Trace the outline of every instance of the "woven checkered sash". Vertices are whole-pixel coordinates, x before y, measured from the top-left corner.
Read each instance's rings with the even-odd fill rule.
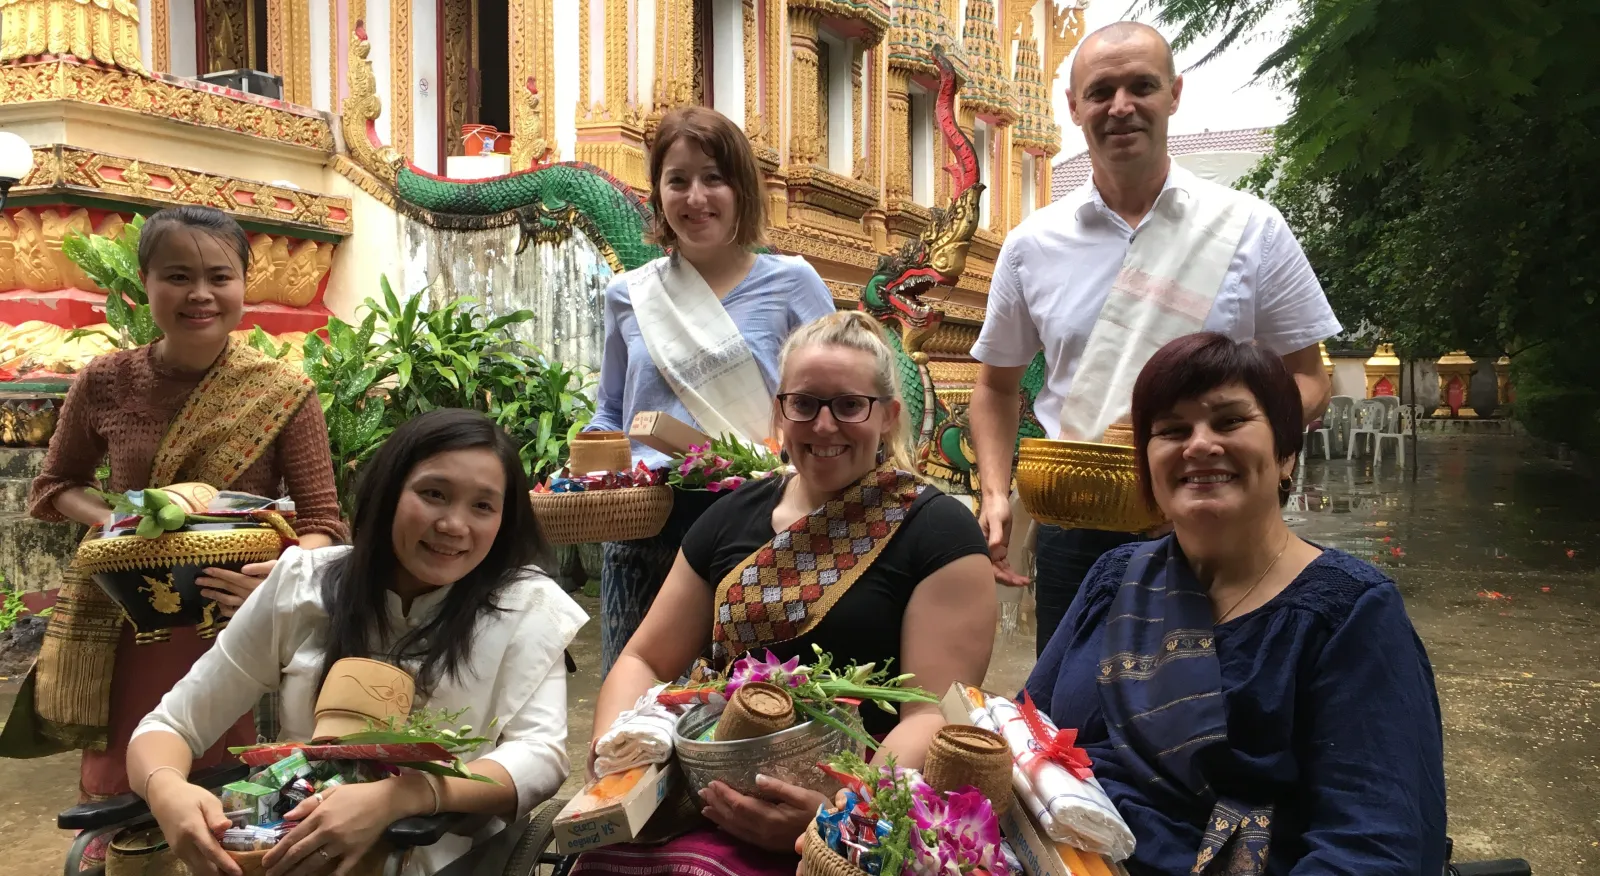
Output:
[[[928,488],[913,475],[886,465],[871,472],[840,495],[775,535],[772,541],[738,564],[719,582],[715,599],[713,661],[719,669],[750,650],[802,637],[817,625],[878,557],[906,519],[913,503]]]

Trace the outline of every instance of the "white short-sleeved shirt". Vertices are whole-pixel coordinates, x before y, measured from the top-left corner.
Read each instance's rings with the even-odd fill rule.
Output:
[[[472,648],[460,679],[443,678],[422,707],[466,711],[460,720],[491,739],[462,760],[490,759],[506,769],[516,785],[519,818],[555,793],[568,776],[565,649],[588,618],[579,606],[537,568],[528,568],[495,597],[502,611],[481,617],[472,633]],[[330,562],[350,552],[348,545],[307,551],[290,548],[209,649],[133,733],[134,738],[153,731],[169,731],[183,738],[193,753],[203,752],[268,691],[280,693],[281,741],[307,741],[313,736],[315,703],[328,642],[328,615],[322,599],[322,584]],[[427,622],[438,612],[450,589],[445,587],[415,598],[409,613],[402,613],[398,595],[386,593],[386,605],[394,640]],[[431,874],[472,847],[471,838],[451,835],[414,853],[403,876]],[[480,836],[490,835],[504,823],[492,818]],[[390,643],[374,643],[373,653],[382,653]]]
[[[1092,181],[1064,198],[1033,213],[1007,236],[996,264],[982,330],[970,353],[980,362],[999,367],[1024,366],[1042,349],[1048,369],[1047,382],[1035,401],[1035,414],[1048,435],[1059,435],[1059,413],[1092,329],[1137,231],[1106,205]],[[1255,205],[1203,328],[1240,340],[1254,339],[1280,355],[1307,348],[1342,330],[1307,259],[1281,214],[1267,202],[1237,192]],[[1167,207],[1176,188],[1198,197],[1215,185],[1174,164],[1150,214]]]

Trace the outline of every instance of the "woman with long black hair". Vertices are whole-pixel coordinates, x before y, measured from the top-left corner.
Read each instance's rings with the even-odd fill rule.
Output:
[[[305,551],[291,548],[206,654],[137,729],[129,749],[129,782],[147,800],[169,843],[197,876],[240,873],[213,835],[228,823],[217,796],[186,781],[192,760],[268,690],[281,693],[282,739],[305,741],[313,735],[315,699],[330,668],[339,658],[364,657],[394,663],[416,678],[416,708],[464,710],[459,720],[491,739],[464,760],[491,783],[410,773],[372,783],[338,786],[289,813],[301,823],[266,858],[270,874],[290,873],[331,860],[359,858],[400,817],[446,811],[518,818],[553,794],[568,775],[565,648],[588,617],[531,561],[541,544],[527,499],[528,485],[515,445],[496,424],[475,411],[441,410],[419,416],[398,428],[373,458],[356,494],[352,546]],[[430,874],[471,848],[468,837],[451,837],[414,855],[407,874]]]

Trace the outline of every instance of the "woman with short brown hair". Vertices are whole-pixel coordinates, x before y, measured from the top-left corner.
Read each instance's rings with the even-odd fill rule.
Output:
[[[1124,864],[1130,876],[1174,874],[1355,873],[1371,876],[1438,874],[1445,864],[1445,801],[1441,719],[1431,666],[1394,582],[1376,567],[1338,550],[1322,548],[1295,535],[1281,515],[1302,440],[1300,391],[1280,355],[1217,333],[1196,333],[1169,342],[1146,363],[1132,389],[1132,422],[1144,499],[1174,524],[1171,536],[1114,548],[1096,562],[1030,676],[1025,689],[1061,728],[1074,728],[1099,782],[1135,834],[1136,851]]]
[[[778,380],[778,353],[791,331],[834,310],[831,295],[813,268],[801,258],[754,252],[763,243],[766,220],[760,174],[749,142],[735,123],[713,110],[699,106],[676,109],[661,119],[649,160],[655,238],[669,254],[614,279],[605,293],[604,346],[597,410],[589,430],[624,431],[638,411],[662,411],[712,436],[733,435],[757,445],[771,437],[771,404]],[[659,591],[687,529],[709,505],[714,495],[679,491],[670,520],[655,538],[605,544],[602,572],[602,676],[610,668]],[[636,443],[633,456],[653,468],[666,466],[667,456]]]

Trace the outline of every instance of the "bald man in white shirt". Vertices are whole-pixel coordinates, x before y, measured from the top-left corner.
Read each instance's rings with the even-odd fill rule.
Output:
[[[980,513],[999,581],[1017,586],[1028,583],[1006,559],[1011,525],[1009,494],[1019,420],[1018,395],[1023,372],[1041,349],[1047,364],[1047,381],[1035,401],[1035,415],[1049,436],[1062,436],[1063,405],[1096,401],[1068,396],[1091,335],[1133,244],[1154,218],[1176,224],[1197,214],[1196,205],[1226,204],[1241,226],[1237,243],[1200,329],[1222,332],[1238,340],[1253,339],[1281,355],[1300,387],[1306,423],[1320,417],[1328,402],[1331,384],[1321,364],[1318,343],[1342,330],[1302,250],[1280,213],[1264,201],[1205,182],[1172,162],[1167,152],[1168,119],[1178,108],[1183,88],[1168,42],[1153,28],[1134,22],[1119,22],[1092,33],[1081,45],[1071,66],[1069,106],[1087,141],[1093,176],[1082,188],[1031,215],[1008,235],[997,261],[982,331],[971,353],[982,364],[969,409],[983,493]],[[1091,565],[1105,551],[1142,535],[1040,526],[1035,551],[1038,611],[1037,647],[1042,652]]]

